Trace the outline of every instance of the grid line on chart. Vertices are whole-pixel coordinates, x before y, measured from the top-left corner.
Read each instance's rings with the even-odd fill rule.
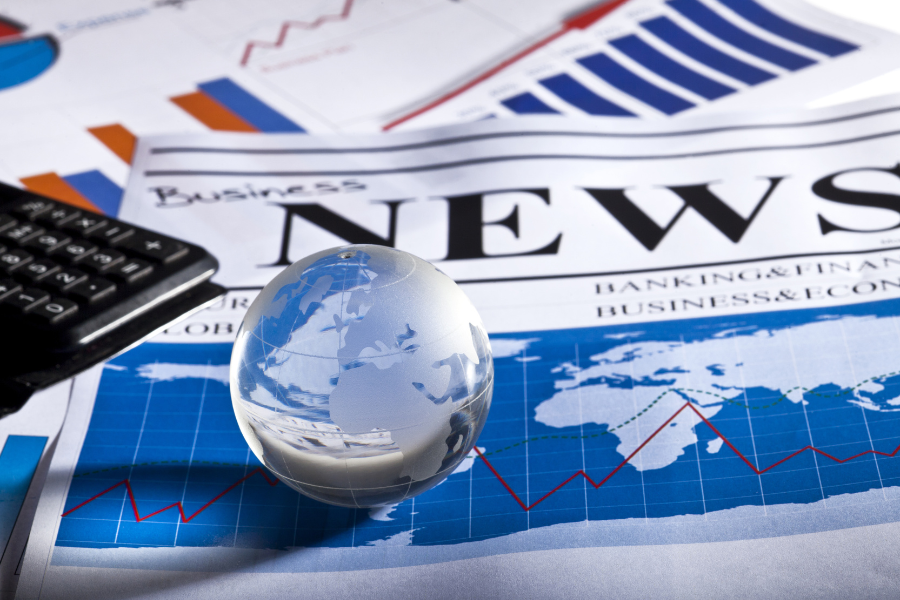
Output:
[[[582,390],[580,385],[577,389],[579,409],[579,428],[582,463],[582,471],[586,472],[587,468],[586,463],[585,449],[584,420]],[[588,484],[586,478],[583,483],[585,510],[585,523],[588,524],[590,520],[589,515],[587,488]],[[575,357],[576,375],[580,370],[579,344],[575,343],[574,347],[575,351]]]
[[[744,374],[743,362],[740,351],[738,340],[734,331],[731,335],[738,361],[737,367],[740,377],[742,394],[746,408],[746,414],[752,448],[754,459],[754,466],[759,471],[759,461],[756,444],[750,412],[750,401],[746,391],[746,382]],[[763,504],[764,514],[768,516],[768,511],[762,479],[762,474],[757,474],[758,479],[761,499]]]
[[[133,464],[137,462],[137,457],[140,447],[140,442],[142,440],[153,391],[153,381],[151,381],[148,389],[142,421],[132,461]],[[118,542],[119,534],[126,504],[128,499],[128,495],[124,493],[116,531],[114,542]],[[129,480],[133,474],[134,466],[129,469]]]
[[[640,477],[644,514],[644,519],[645,523],[649,522],[649,515],[645,480],[644,475],[643,454],[639,452],[636,457],[640,465],[638,469]],[[635,375],[633,363],[629,361],[629,366],[631,378],[630,387],[633,404],[633,409],[637,415],[638,407],[635,388]],[[639,417],[635,423],[636,432],[639,440],[642,438],[641,433],[641,421]],[[634,348],[631,338],[627,339],[629,352],[633,352]]]
[[[859,387],[859,379],[856,374],[848,342],[847,341],[846,332],[843,323],[838,322],[841,330],[842,340],[846,354],[847,362],[853,377],[855,387]],[[869,443],[870,449],[874,452],[875,448],[872,439],[865,408],[859,405],[865,427]],[[885,490],[877,455],[873,455],[873,459],[881,488],[882,494],[885,501],[887,500],[887,496]]]

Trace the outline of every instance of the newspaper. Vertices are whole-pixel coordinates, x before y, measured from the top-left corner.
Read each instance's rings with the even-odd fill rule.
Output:
[[[113,361],[76,391],[38,509],[17,598],[320,596],[338,593],[377,598],[554,597],[603,591],[621,597],[896,597],[900,574],[893,550],[900,527],[900,431],[896,427],[900,393],[900,155],[900,96],[826,109],[650,122],[615,120],[498,120],[385,136],[164,136],[141,139],[121,216],[204,245],[222,260],[218,281],[232,290],[225,302]],[[490,331],[497,376],[493,406],[477,450],[438,488],[396,506],[352,510],[316,504],[263,475],[230,419],[227,365],[236,324],[257,290],[286,265],[316,250],[347,243],[382,243],[418,254],[457,280],[476,305]]]

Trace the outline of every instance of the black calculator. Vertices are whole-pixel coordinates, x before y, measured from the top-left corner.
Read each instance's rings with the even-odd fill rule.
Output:
[[[217,260],[201,247],[0,183],[0,326],[6,349],[0,359],[0,416],[16,411],[34,391],[63,380],[130,347],[184,315],[217,301],[226,290],[208,281],[218,268]]]

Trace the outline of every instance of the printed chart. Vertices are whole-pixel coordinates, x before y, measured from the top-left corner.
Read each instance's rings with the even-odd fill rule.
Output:
[[[305,133],[304,129],[228,78],[220,78],[198,84],[196,91],[171,97],[170,101],[199,122],[213,131],[228,131],[278,133]],[[88,171],[62,176],[52,172],[20,178],[21,182],[27,189],[94,212],[117,216],[123,189],[98,169]],[[88,132],[98,140],[120,159],[130,164],[137,137],[120,123],[88,128]]]
[[[871,42],[850,39],[858,32],[837,35],[818,29],[825,24],[809,23],[811,15],[785,16],[754,0],[667,0],[663,2],[628,2],[586,27],[563,29],[567,36],[557,40],[552,34],[546,41],[553,44],[536,44],[532,55],[521,54],[515,64],[507,64],[488,78],[465,83],[423,106],[398,117],[384,126],[388,130],[411,121],[421,126],[455,114],[457,119],[465,115],[469,120],[488,117],[539,114],[659,118],[736,99],[745,93],[788,82],[799,73],[811,73],[832,61],[839,60]]]
[[[900,328],[897,300],[848,307],[493,336],[497,380],[491,414],[476,450],[449,479],[430,492],[396,506],[372,510],[334,508],[306,499],[275,480],[249,452],[234,421],[227,384],[230,346],[146,344],[111,362],[102,378],[94,412],[65,505],[56,545],[79,548],[150,547],[229,547],[262,549],[454,545],[500,539],[525,532],[570,537],[571,526],[616,525],[616,543],[606,534],[589,537],[586,545],[662,540],[681,531],[709,540],[736,523],[730,535],[745,538],[784,534],[783,527],[819,530],[846,527],[862,514],[895,521],[900,484]],[[672,523],[695,523],[690,529],[665,527]]]
[[[25,27],[10,20],[0,17],[0,90],[24,83],[38,76],[48,69],[57,59],[59,52],[58,43],[52,35],[41,35],[29,37],[23,36]]]

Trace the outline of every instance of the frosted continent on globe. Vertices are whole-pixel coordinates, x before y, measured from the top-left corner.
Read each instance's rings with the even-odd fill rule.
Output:
[[[259,294],[243,320],[232,355],[231,386],[234,409],[241,429],[256,456],[286,483],[310,497],[343,506],[360,507],[394,504],[438,485],[471,451],[485,423],[490,406],[494,374],[489,339],[475,308],[457,285],[434,266],[408,253],[380,246],[358,245],[327,250],[305,258],[284,270]]]

